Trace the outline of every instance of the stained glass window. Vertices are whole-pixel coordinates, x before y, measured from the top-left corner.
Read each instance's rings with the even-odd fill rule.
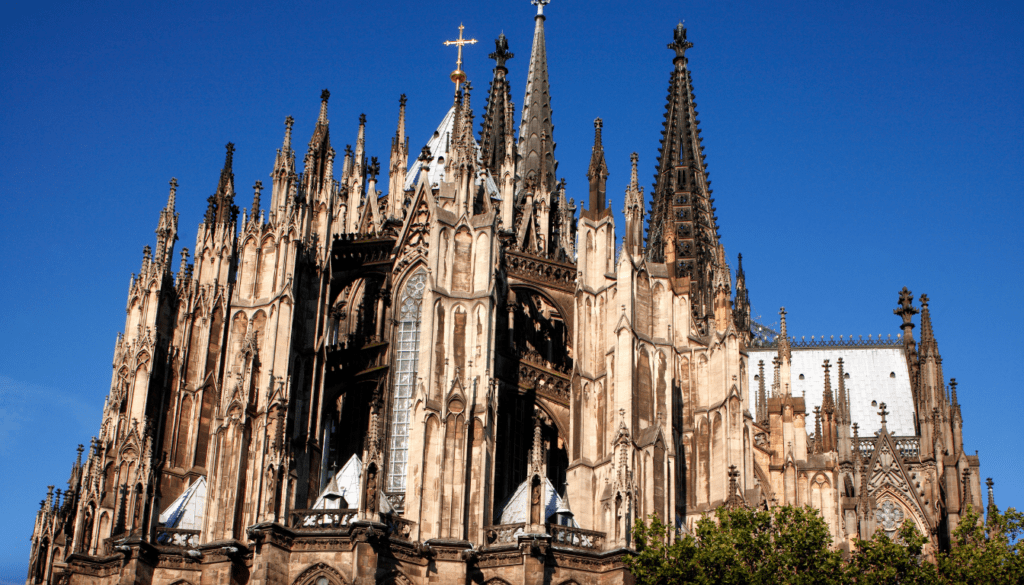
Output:
[[[387,490],[391,492],[405,492],[409,428],[409,412],[412,393],[417,375],[417,367],[420,339],[421,307],[426,281],[426,271],[421,269],[414,274],[406,283],[400,297],[399,312],[395,341],[396,347],[392,396],[389,444],[389,458],[387,480]]]

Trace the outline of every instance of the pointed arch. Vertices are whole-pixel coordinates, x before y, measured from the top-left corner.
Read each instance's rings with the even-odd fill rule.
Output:
[[[391,394],[387,476],[385,485],[390,492],[405,492],[408,448],[409,416],[412,394],[416,384],[419,356],[422,303],[427,280],[427,271],[420,265],[402,285],[398,301],[396,330],[393,337],[395,346],[394,375]]]
[[[332,567],[325,563],[319,562],[307,568],[293,581],[293,585],[347,585],[348,582],[341,573]],[[325,579],[325,581],[320,580]]]

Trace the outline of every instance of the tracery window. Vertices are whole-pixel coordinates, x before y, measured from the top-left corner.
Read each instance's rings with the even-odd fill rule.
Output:
[[[409,411],[412,393],[417,375],[417,363],[419,351],[422,298],[426,282],[426,270],[420,269],[406,283],[400,297],[399,316],[395,338],[396,342],[395,367],[392,395],[387,482],[387,490],[391,492],[405,492],[405,487],[409,429]]]

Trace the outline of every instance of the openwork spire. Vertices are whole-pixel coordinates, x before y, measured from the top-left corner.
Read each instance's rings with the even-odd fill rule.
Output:
[[[506,122],[506,112],[511,102],[510,86],[506,77],[507,73],[506,61],[513,58],[514,54],[508,50],[508,41],[503,33],[495,41],[496,50],[488,56],[496,62],[484,110],[480,144],[484,167],[488,169],[495,178],[499,177],[501,166],[506,158],[506,133],[514,131]]]
[[[553,129],[546,56],[543,5],[547,3],[537,1],[538,13],[535,19],[535,29],[520,128],[518,149],[522,160],[520,175],[527,185],[546,185],[550,188],[557,184],[556,177],[557,162],[554,157],[555,144],[553,140]],[[546,135],[546,140],[541,139]]]
[[[667,45],[675,54],[669,86],[662,142],[660,146],[648,234],[647,254],[652,261],[665,263],[676,289],[689,291],[693,317],[700,330],[706,328],[705,320],[714,310],[713,278],[718,265],[718,233],[698,128],[696,105],[685,51],[693,45],[686,38],[686,30],[680,22],[673,35],[673,42]]]

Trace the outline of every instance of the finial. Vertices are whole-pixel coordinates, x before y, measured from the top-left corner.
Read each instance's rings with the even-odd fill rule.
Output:
[[[428,165],[433,159],[431,151],[429,146],[424,146],[421,151],[421,153],[417,160],[423,161],[424,165]]]
[[[169,183],[170,186],[168,199],[167,208],[168,209],[173,211],[175,207],[176,197],[176,190],[178,186],[178,182],[176,180],[173,176]]]
[[[318,124],[324,124],[328,123],[327,114],[327,107],[330,94],[329,90],[323,89],[321,93],[321,107],[318,119]]]
[[[405,107],[407,102],[407,97],[404,93],[400,95],[400,108],[404,108]]]
[[[444,41],[444,46],[450,46],[455,45],[458,49],[456,68],[451,72],[450,77],[456,86],[456,92],[458,92],[461,84],[466,78],[465,72],[461,69],[462,61],[462,49],[464,45],[477,43],[477,39],[466,39],[463,37],[464,25],[460,23],[459,30],[459,38],[455,40]]]
[[[927,294],[922,294],[919,299],[920,302],[922,306],[922,310],[927,310],[929,302],[929,298],[928,298]]]
[[[505,68],[505,62],[514,57],[513,53],[508,51],[508,40],[502,32],[497,39],[495,39],[496,50],[488,55],[489,58],[496,61],[496,67],[501,68]]]
[[[536,16],[540,17],[544,17],[543,11],[543,7],[548,4],[549,4],[551,0],[531,0],[531,3],[537,7],[537,14]]]
[[[292,128],[294,124],[294,118],[290,115],[285,118],[286,131],[284,139],[284,143],[282,149],[286,151],[291,149],[291,140]]]
[[[903,319],[903,323],[902,328],[907,328],[911,329],[915,326],[912,322],[912,317],[918,313],[918,310],[912,306],[913,298],[912,292],[907,287],[903,287],[899,294],[898,302],[900,306],[892,312]]]
[[[252,209],[252,218],[254,219],[258,218],[260,209],[260,199],[261,193],[263,186],[261,180],[257,180],[253,187],[254,191]]]
[[[883,427],[886,425],[886,415],[890,413],[886,408],[886,403],[882,401],[879,405],[880,411],[876,414],[879,414],[881,418],[881,423]]]
[[[369,175],[371,180],[375,180],[378,175],[380,171],[380,166],[377,157],[371,157],[371,161],[366,167],[366,174]]]
[[[673,42],[667,45],[667,48],[674,50],[676,54],[676,59],[685,59],[685,50],[693,47],[693,44],[687,40],[687,33],[682,21],[681,20],[674,31]]]

